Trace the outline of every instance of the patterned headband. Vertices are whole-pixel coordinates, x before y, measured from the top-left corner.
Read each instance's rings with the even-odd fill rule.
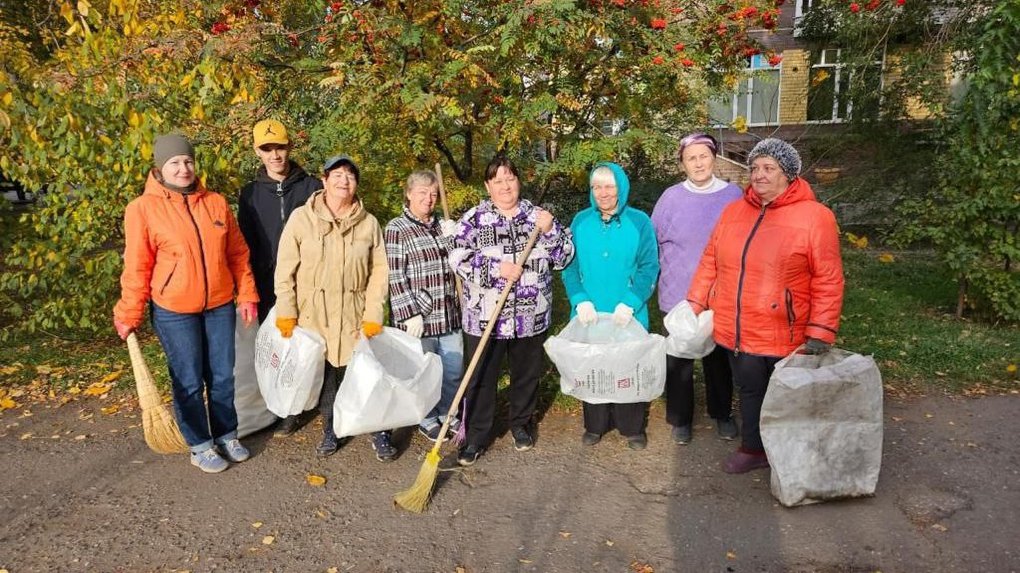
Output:
[[[712,151],[713,155],[717,155],[717,145],[714,139],[703,133],[693,133],[683,138],[680,143],[679,154],[682,156],[684,150],[691,145],[700,144],[705,145]]]

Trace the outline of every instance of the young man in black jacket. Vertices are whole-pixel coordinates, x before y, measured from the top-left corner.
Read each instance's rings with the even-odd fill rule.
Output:
[[[293,211],[304,204],[315,191],[322,188],[322,180],[309,174],[289,157],[292,147],[287,131],[282,123],[272,118],[257,122],[253,129],[254,150],[262,163],[254,179],[242,188],[238,204],[238,223],[250,250],[250,262],[260,300],[258,307],[259,322],[262,323],[275,303],[274,276],[280,237],[285,224]],[[274,432],[276,436],[288,436],[300,427],[298,416],[291,416],[284,419]]]

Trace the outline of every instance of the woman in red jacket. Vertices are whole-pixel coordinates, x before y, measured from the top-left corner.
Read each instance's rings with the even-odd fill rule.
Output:
[[[835,340],[840,318],[844,283],[837,226],[833,212],[817,201],[808,183],[799,176],[802,162],[797,151],[786,141],[770,138],[757,143],[747,158],[751,171],[751,185],[745,190],[743,199],[726,206],[705,249],[687,296],[696,313],[709,308],[714,309],[714,340],[728,352],[734,383],[739,389],[743,434],[741,447],[724,461],[722,469],[728,473],[741,473],[769,466],[759,430],[760,410],[775,363],[804,345],[806,353],[825,353]]]
[[[143,194],[129,203],[124,215],[125,237],[124,267],[121,277],[121,297],[114,309],[114,326],[123,339],[140,326],[147,306],[151,308],[152,323],[165,352],[171,378],[176,418],[191,453],[191,463],[208,474],[225,470],[230,463],[247,460],[250,452],[237,440],[237,417],[234,404],[235,298],[247,325],[257,318],[257,296],[249,261],[249,251],[225,197],[209,191],[196,178],[193,146],[180,135],[163,135],[154,144],[154,167],[149,173]]]

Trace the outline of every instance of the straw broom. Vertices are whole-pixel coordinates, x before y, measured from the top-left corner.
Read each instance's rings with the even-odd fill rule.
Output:
[[[441,437],[429,451],[414,483],[408,490],[399,493],[394,496],[395,504],[409,511],[420,513],[425,510],[431,498],[438,471],[438,465],[441,459],[440,450],[444,441]],[[451,420],[456,416],[459,404],[465,392],[483,352],[503,306],[516,281],[508,281],[504,287],[490,316],[488,322],[463,378],[438,436],[445,436]],[[537,225],[530,235],[520,259],[522,265],[526,262],[539,235]]]
[[[162,400],[150,371],[146,364],[135,333],[131,332],[126,339],[135,379],[139,402],[142,409],[143,426],[145,441],[152,451],[163,454],[184,453],[189,450],[172,413]]]

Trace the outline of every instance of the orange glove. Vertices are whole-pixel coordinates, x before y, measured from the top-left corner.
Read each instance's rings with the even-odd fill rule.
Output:
[[[277,317],[275,321],[275,325],[280,332],[283,338],[290,338],[293,334],[294,329],[297,325],[297,318],[291,318]]]
[[[383,329],[382,325],[378,323],[366,321],[363,321],[362,330],[366,338],[371,338],[381,333]]]

